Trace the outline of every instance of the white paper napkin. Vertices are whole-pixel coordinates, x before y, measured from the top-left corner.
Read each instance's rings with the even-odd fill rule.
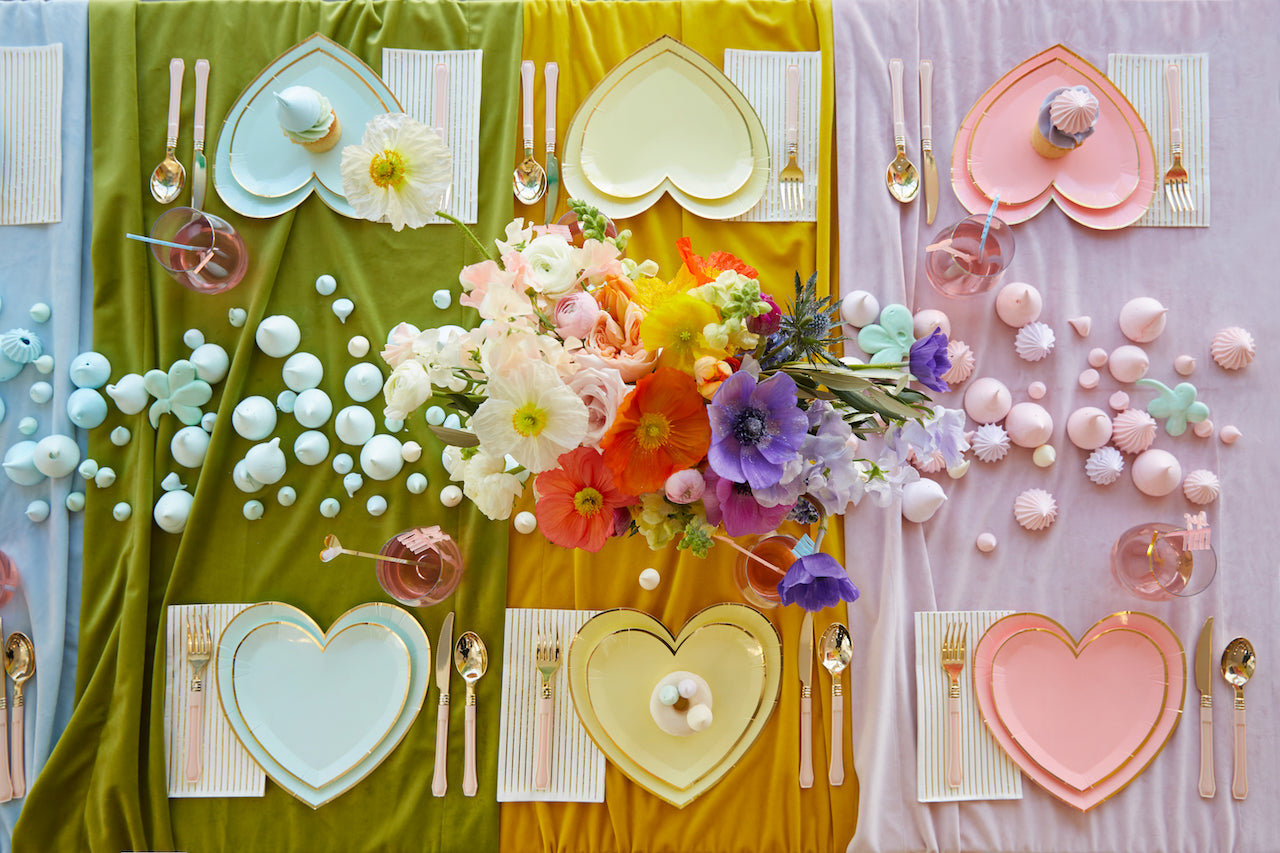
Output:
[[[1131,102],[1143,120],[1152,139],[1156,158],[1157,192],[1151,208],[1134,225],[1164,227],[1209,227],[1211,203],[1209,171],[1210,144],[1209,135],[1209,63],[1207,54],[1176,54],[1162,55],[1110,54],[1108,58],[1108,76]],[[1181,100],[1183,124],[1183,147],[1182,162],[1187,171],[1195,211],[1177,214],[1169,206],[1163,190],[1163,177],[1172,162],[1164,69],[1171,62],[1180,65]]]
[[[266,774],[243,747],[222,712],[216,676],[218,639],[228,622],[249,605],[243,604],[197,604],[193,605],[172,605],[167,608],[164,727],[169,797],[235,797],[264,796]],[[193,784],[185,781],[185,754],[187,730],[187,689],[190,679],[190,670],[186,663],[186,621],[203,613],[207,615],[215,650],[203,676],[204,708],[203,712],[204,738],[203,762],[201,779]]]
[[[419,50],[383,48],[382,77],[407,114],[431,127],[433,123],[434,71],[437,63],[444,63],[449,69],[448,85],[446,142],[453,155],[453,188],[447,213],[470,225],[477,221],[479,145],[479,127],[481,98],[482,50]],[[435,224],[448,222],[434,215],[428,222]]]
[[[756,206],[733,221],[763,222],[816,221],[819,153],[820,149],[819,124],[822,67],[821,52],[782,52],[727,49],[724,55],[724,74],[739,88],[758,114],[769,140],[772,172],[766,192]],[[785,140],[786,118],[786,69],[791,64],[799,65],[801,75],[799,109],[797,162],[804,174],[804,208],[800,214],[788,211],[782,205],[777,175],[787,164]]]
[[[985,728],[973,691],[972,676],[973,652],[984,633],[994,622],[1013,611],[933,611],[915,613],[916,644],[918,801],[930,802],[988,799],[1020,799],[1022,795],[1022,773]],[[960,677],[961,695],[961,754],[963,781],[959,788],[951,788],[946,782],[947,736],[949,678],[941,666],[941,645],[950,623],[966,624],[966,666]]]
[[[579,630],[597,611],[538,609],[507,609],[506,614],[498,769],[497,801],[502,802],[530,801],[581,802],[604,802],[605,759],[577,718],[569,691],[566,665],[569,644]],[[535,650],[538,637],[543,632],[559,633],[561,664],[551,682],[554,697],[553,732],[549,791],[533,791],[537,697],[541,689],[541,678],[535,667]]]
[[[62,44],[57,43],[45,46],[0,48],[0,225],[55,223],[61,220],[61,121],[63,74]]]

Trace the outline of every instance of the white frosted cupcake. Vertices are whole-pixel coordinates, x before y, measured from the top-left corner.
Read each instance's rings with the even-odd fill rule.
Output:
[[[1057,88],[1045,98],[1037,115],[1037,120],[1031,135],[1032,144],[1039,155],[1050,159],[1056,159],[1066,155],[1082,144],[1094,131],[1099,112],[1098,99],[1084,86]]]
[[[322,153],[331,149],[338,143],[341,135],[341,124],[328,99],[312,88],[304,86],[292,86],[275,94],[277,105],[277,119],[285,136],[295,143],[315,153]]]

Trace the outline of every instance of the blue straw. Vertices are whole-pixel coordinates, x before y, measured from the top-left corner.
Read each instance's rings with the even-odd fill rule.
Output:
[[[126,233],[126,237],[142,242],[151,243],[173,248],[203,252],[210,250],[206,247],[203,247],[167,241],[135,234],[131,233]]]
[[[981,259],[982,253],[992,220],[999,204],[999,193],[997,193],[990,208],[986,217],[981,235],[980,242],[977,252],[977,258]]]

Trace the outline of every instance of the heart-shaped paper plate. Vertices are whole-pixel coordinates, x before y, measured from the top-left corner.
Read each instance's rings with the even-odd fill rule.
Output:
[[[1068,216],[1086,226],[1106,230],[1125,227],[1140,218],[1150,205],[1156,189],[1156,165],[1150,137],[1140,116],[1116,86],[1100,70],[1059,44],[1023,62],[1002,77],[974,105],[958,130],[952,161],[952,184],[961,203],[972,212],[986,212],[998,192],[1000,199],[998,215],[1011,225],[1027,220],[1054,200]],[[1032,149],[1030,137],[1041,101],[1054,87],[1085,84],[1099,98],[1100,118],[1095,133],[1080,148],[1057,160],[1044,159]]]
[[[569,651],[567,667],[572,700],[583,725],[606,757],[631,779],[665,801],[682,808],[717,783],[755,741],[775,706],[781,678],[780,640],[772,624],[760,612],[744,605],[726,603],[710,607],[691,618],[676,637],[660,622],[639,610],[621,609],[602,612],[587,622],[575,637]],[[704,731],[681,737],[665,733],[650,716],[650,694],[660,679],[677,670],[693,671],[707,681],[713,700],[713,723]]]
[[[1099,621],[1077,642],[1062,626],[1040,614],[1018,613],[995,622],[975,647],[972,671],[975,696],[987,728],[1024,773],[1052,795],[1085,812],[1124,788],[1146,768],[1163,747],[1180,720],[1186,674],[1184,652],[1175,634],[1161,621],[1145,613],[1120,612]]]
[[[216,674],[225,717],[246,749],[278,785],[314,809],[333,799],[367,776],[394,750],[417,715],[426,693],[431,646],[420,624],[401,608],[381,603],[364,604],[342,615],[325,633],[303,612],[285,603],[269,602],[249,606],[228,623],[219,640]]]
[[[727,219],[748,212],[762,197],[770,179],[769,141],[757,113],[735,84],[704,57],[668,35],[637,51],[605,75],[577,109],[566,134],[561,166],[564,183],[571,196],[589,202],[611,217],[626,218],[647,209],[666,193],[691,212],[709,219]],[[662,116],[637,133],[637,116]]]
[[[366,123],[376,115],[403,111],[393,93],[373,71],[349,50],[317,33],[280,55],[247,86],[226,116],[215,152],[213,164],[214,185],[225,204],[243,215],[260,218],[280,215],[303,201],[314,189],[325,204],[348,217],[359,218],[344,197],[340,167],[343,147],[361,140]],[[313,153],[285,137],[278,124],[274,94],[292,85],[306,85],[326,96],[342,124],[343,139],[327,152]]]

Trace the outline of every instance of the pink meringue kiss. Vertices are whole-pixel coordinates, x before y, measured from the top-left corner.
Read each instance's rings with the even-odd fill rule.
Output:
[[[1118,381],[1124,383],[1133,383],[1145,375],[1149,367],[1149,359],[1145,351],[1134,345],[1124,345],[1115,349],[1110,355],[1108,361],[1108,368],[1113,377]]]
[[[1182,468],[1175,456],[1161,449],[1149,449],[1137,456],[1131,466],[1131,476],[1136,487],[1147,496],[1162,497],[1168,495],[1178,488],[1182,480]]]
[[[1005,420],[1005,426],[1011,441],[1019,446],[1033,449],[1045,444],[1052,435],[1053,427],[1052,417],[1044,407],[1035,402],[1021,402],[1011,408]]]
[[[964,395],[964,409],[972,420],[980,424],[995,423],[1005,418],[1012,406],[1011,393],[1004,383],[992,377],[983,377],[972,381]]]
[[[1043,308],[1043,300],[1038,290],[1029,284],[1021,282],[1006,284],[999,292],[996,301],[996,311],[999,318],[1006,324],[1014,328],[1019,328],[1038,319]]]
[[[1148,343],[1155,340],[1165,329],[1167,310],[1157,299],[1145,296],[1131,299],[1122,307],[1119,318],[1120,329],[1126,337],[1136,343]]]
[[[1072,412],[1068,418],[1066,428],[1068,439],[1081,450],[1093,450],[1106,444],[1111,438],[1113,429],[1111,419],[1103,410],[1095,407],[1081,407]]]

